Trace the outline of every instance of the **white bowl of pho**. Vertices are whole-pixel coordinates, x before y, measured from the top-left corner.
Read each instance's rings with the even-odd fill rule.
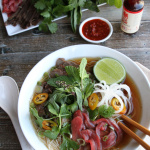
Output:
[[[150,126],[150,108],[149,110],[150,103],[149,99],[150,95],[150,85],[146,77],[139,67],[129,58],[123,54],[115,50],[106,47],[95,45],[86,44],[84,45],[76,45],[63,48],[52,53],[45,57],[39,62],[34,67],[27,76],[21,88],[19,97],[18,112],[19,120],[23,133],[30,144],[37,150],[54,150],[87,149],[92,150],[110,149],[136,150],[140,145],[124,133],[118,125],[118,121],[121,121],[120,116],[124,114],[147,128]],[[135,130],[135,128],[130,125],[123,122],[134,132],[143,139],[145,138],[144,134]]]

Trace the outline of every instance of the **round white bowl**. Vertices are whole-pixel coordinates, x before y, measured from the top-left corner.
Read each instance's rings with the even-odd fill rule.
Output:
[[[81,23],[79,28],[79,32],[82,38],[87,41],[91,43],[99,43],[104,42],[110,38],[113,32],[113,28],[111,24],[107,19],[100,17],[92,17],[88,18]],[[96,40],[98,41],[91,40],[85,37],[82,32],[82,29],[85,23],[91,20],[95,20],[93,19],[99,19],[105,22],[109,25],[110,31],[110,32],[107,37],[101,40]]]
[[[61,57],[62,58],[69,59],[83,57],[111,57],[116,59],[120,61],[125,67],[127,72],[132,78],[136,84],[141,96],[143,110],[142,114],[141,121],[140,123],[147,128],[149,128],[150,126],[150,108],[149,110],[150,104],[150,85],[147,78],[146,77],[140,68],[129,58],[123,54],[115,50],[106,47],[95,45],[87,44],[83,44],[85,45],[76,45],[63,48],[52,53],[47,56],[34,66],[27,76],[21,88],[20,94],[19,96],[18,111],[18,115],[21,128],[25,136],[28,141],[33,147],[36,150],[47,150],[47,148],[41,141],[38,137],[31,122],[29,109],[29,105],[32,98],[33,93],[38,80],[41,79],[42,76],[44,72],[48,71],[51,67],[55,65],[57,59]],[[123,149],[126,150],[136,150],[139,145],[133,140]],[[146,137],[142,133],[138,131],[137,135],[144,139]]]

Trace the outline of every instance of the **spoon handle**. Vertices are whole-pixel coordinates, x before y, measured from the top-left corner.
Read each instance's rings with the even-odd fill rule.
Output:
[[[20,123],[19,125],[18,117],[11,117],[11,120],[15,129],[17,135],[21,146],[22,150],[34,150],[28,142],[24,136],[21,130]],[[11,115],[14,116],[18,116],[16,115]]]

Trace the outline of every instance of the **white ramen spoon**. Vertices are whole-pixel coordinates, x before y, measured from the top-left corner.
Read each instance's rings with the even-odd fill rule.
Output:
[[[0,106],[9,116],[12,122],[17,134],[19,140],[21,145],[22,150],[34,150],[27,141],[24,136],[21,130],[20,125],[18,119],[18,112],[17,114],[18,106],[18,100],[19,92],[17,84],[15,81],[15,80],[8,76],[1,76],[0,79],[0,92],[1,90],[0,99]]]

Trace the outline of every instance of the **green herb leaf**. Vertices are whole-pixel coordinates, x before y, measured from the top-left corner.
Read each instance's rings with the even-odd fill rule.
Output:
[[[63,118],[70,118],[72,114],[70,114],[72,113],[68,111],[67,106],[66,104],[63,104],[60,109],[60,116]]]
[[[50,17],[50,13],[47,11],[45,11],[40,14],[40,15],[46,18]]]
[[[115,5],[117,8],[121,8],[122,4],[122,0],[115,0]]]
[[[50,24],[46,24],[48,25],[48,29],[49,29],[51,33],[56,33],[56,32],[58,28],[56,23],[52,23]]]
[[[65,69],[67,73],[69,76],[73,76],[74,80],[75,81],[80,82],[81,80],[79,74],[79,69],[73,66],[66,66]]]
[[[99,114],[99,112],[97,108],[95,110],[91,110],[89,107],[87,110],[89,112],[89,116],[90,120],[95,121],[96,117],[97,118]]]
[[[61,135],[66,134],[71,134],[71,124],[67,123],[68,124],[64,124],[66,125],[62,128],[61,129],[60,133]]]
[[[78,111],[78,105],[76,100],[74,103],[67,106],[67,109],[71,111],[73,114],[77,109]]]
[[[50,112],[55,115],[58,116],[58,113],[55,109],[52,104],[48,104],[48,108],[49,112]]]
[[[60,150],[73,150],[71,149],[75,150],[79,149],[80,146],[74,141],[64,135],[63,138],[63,142],[60,147]]]
[[[109,118],[113,116],[111,115],[113,115],[115,111],[112,106],[107,107],[106,105],[103,105],[98,108],[99,112],[99,115],[103,116],[105,118]]]
[[[34,6],[35,8],[40,10],[44,10],[46,6],[45,5],[42,1],[37,1]]]
[[[86,71],[85,69],[87,62],[86,58],[83,58],[81,61],[79,68],[80,76],[82,81],[84,78],[89,78],[89,76]]]
[[[86,8],[93,11],[98,12],[99,12],[99,9],[96,3],[92,2],[91,0],[87,0],[84,5],[84,8]]]
[[[60,131],[61,130],[57,127],[55,126],[51,129],[53,130],[45,130],[43,133],[44,136],[49,137],[47,138],[54,140],[52,139],[56,139]]]
[[[30,110],[31,114],[36,118],[35,123],[36,121],[37,125],[41,126],[39,127],[42,128],[42,123],[44,119],[41,117],[39,117],[38,112],[36,109],[37,108],[31,108],[30,106]]]
[[[82,111],[82,104],[83,100],[82,97],[82,93],[80,89],[76,87],[75,86],[75,91],[77,98],[77,102],[80,110]]]

